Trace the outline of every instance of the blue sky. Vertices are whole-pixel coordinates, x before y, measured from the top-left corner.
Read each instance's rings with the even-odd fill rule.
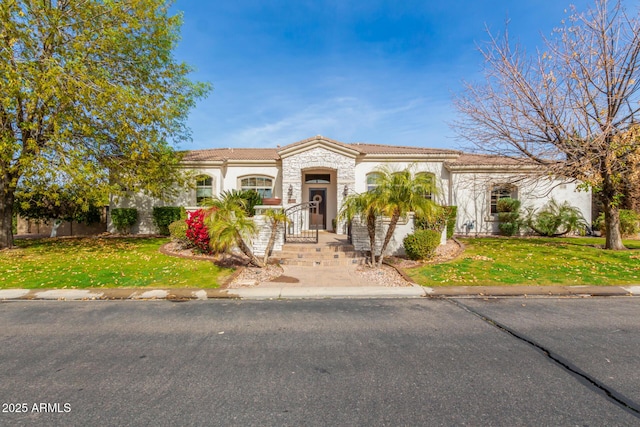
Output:
[[[174,8],[185,14],[181,41],[175,53],[177,59],[188,63],[195,68],[193,79],[212,83],[214,89],[207,98],[199,101],[189,118],[193,142],[179,147],[185,149],[228,147],[277,147],[319,134],[339,141],[449,148],[464,148],[448,125],[456,116],[452,103],[452,93],[460,92],[462,80],[479,80],[483,61],[476,47],[487,40],[486,26],[494,32],[503,31],[508,17],[510,34],[530,50],[541,45],[541,34],[549,35],[566,15],[570,3],[583,10],[592,2],[552,0],[455,0],[443,1],[317,0],[176,0]]]

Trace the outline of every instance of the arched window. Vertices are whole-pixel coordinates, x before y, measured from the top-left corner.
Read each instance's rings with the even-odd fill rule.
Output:
[[[206,175],[200,175],[196,177],[196,206],[202,206],[205,201],[213,197],[213,177]]]
[[[240,179],[240,186],[242,190],[255,190],[260,194],[262,198],[271,198],[273,193],[273,179],[269,177],[261,176],[251,176]]]
[[[372,172],[374,173],[370,173],[366,176],[367,184],[367,192],[372,191],[378,186],[377,181],[379,177],[378,173]]]
[[[421,172],[416,174],[416,177],[419,177],[424,179],[429,183],[430,191],[423,193],[423,197],[429,200],[433,200],[434,199],[434,195],[433,191],[435,188],[435,176],[433,173],[425,172]]]
[[[517,199],[517,187],[509,184],[498,184],[491,187],[490,198],[490,212],[493,216],[498,213],[497,206],[499,199],[510,198]]]

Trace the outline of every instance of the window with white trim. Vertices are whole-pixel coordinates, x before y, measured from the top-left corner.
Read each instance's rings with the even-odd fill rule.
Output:
[[[372,172],[374,173],[371,173],[367,174],[366,178],[367,186],[367,192],[373,191],[378,186],[377,181],[379,177],[378,173]]]
[[[490,193],[490,214],[495,215],[498,213],[497,206],[499,200],[501,199],[508,198],[517,199],[517,187],[509,184],[501,184],[492,186]]]
[[[262,198],[271,198],[273,194],[273,179],[269,177],[263,176],[251,176],[240,179],[240,186],[242,190],[254,190],[258,192]]]
[[[435,176],[433,173],[427,172],[420,172],[415,176],[423,176],[429,180],[432,190],[435,186]],[[423,193],[423,197],[426,199],[431,200],[433,201],[434,197],[433,191],[431,191]]]
[[[205,201],[213,197],[213,177],[206,175],[200,175],[196,177],[196,206],[202,206]]]

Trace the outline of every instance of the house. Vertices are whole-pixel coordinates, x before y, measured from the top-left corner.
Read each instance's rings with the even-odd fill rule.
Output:
[[[216,148],[186,152],[183,162],[184,168],[197,174],[193,188],[184,190],[176,200],[163,203],[141,195],[112,202],[112,207],[136,207],[139,212],[139,224],[131,231],[139,233],[155,233],[151,217],[152,206],[171,205],[195,209],[205,199],[233,189],[254,189],[270,202],[289,208],[313,201],[318,201],[314,219],[301,220],[300,227],[309,228],[311,220],[316,228],[343,234],[348,232],[347,226],[335,220],[345,197],[350,194],[364,192],[371,188],[376,167],[387,165],[399,170],[412,166],[416,173],[430,174],[435,180],[438,192],[430,196],[441,205],[454,205],[458,207],[455,233],[461,234],[494,234],[498,232],[496,204],[500,198],[509,197],[520,199],[523,207],[540,208],[552,198],[560,202],[566,201],[581,210],[587,222],[591,223],[591,192],[578,190],[578,182],[551,177],[540,178],[536,173],[538,167],[530,163],[506,157],[470,154],[456,150],[359,143],[344,143],[321,136],[315,136],[283,147],[271,148]],[[390,251],[397,251],[402,239],[398,236]]]

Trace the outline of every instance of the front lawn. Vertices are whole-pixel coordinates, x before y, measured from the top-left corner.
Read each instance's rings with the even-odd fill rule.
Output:
[[[640,283],[640,241],[630,240],[624,242],[629,251],[611,251],[599,249],[605,243],[603,238],[467,238],[460,240],[466,245],[466,249],[462,255],[453,261],[440,264],[420,266],[405,271],[415,282],[425,286],[474,286],[505,285],[619,285]]]
[[[60,239],[16,240],[17,249],[0,251],[0,289],[15,288],[31,289],[50,288],[87,288],[106,287],[110,288],[133,287],[188,287],[211,288],[218,287],[233,270],[219,267],[208,261],[191,260],[173,257],[162,254],[157,250],[169,239],[147,238],[66,238]]]

